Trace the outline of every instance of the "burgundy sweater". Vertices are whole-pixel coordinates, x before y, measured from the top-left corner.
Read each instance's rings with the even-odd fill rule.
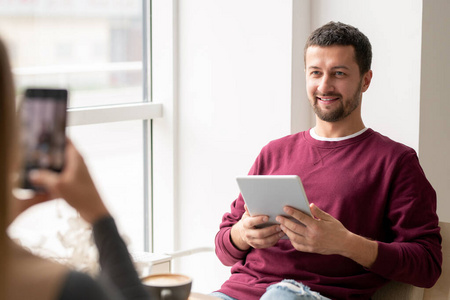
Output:
[[[362,236],[378,241],[378,258],[369,270],[347,258],[337,255],[323,255],[300,252],[294,249],[289,240],[280,240],[275,246],[265,249],[252,249],[242,252],[232,244],[230,238],[230,228],[241,219],[244,212],[244,202],[241,195],[231,204],[231,212],[225,214],[216,237],[216,254],[223,264],[232,266],[230,278],[224,283],[219,291],[237,299],[247,300],[259,299],[269,285],[285,279],[293,279],[299,281],[325,296],[334,299],[369,299],[375,291],[390,280],[400,281],[423,287],[432,287],[440,276],[442,259],[440,230],[436,213],[436,193],[426,178],[414,150],[390,139],[370,129],[358,136],[347,140],[332,142],[314,140],[307,131],[288,136],[271,142],[263,148],[250,171],[249,175],[298,175],[302,180],[308,200],[341,221],[348,230]]]

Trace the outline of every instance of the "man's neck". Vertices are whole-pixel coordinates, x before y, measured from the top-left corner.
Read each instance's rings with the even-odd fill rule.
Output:
[[[320,119],[316,117],[316,124],[315,131],[317,135],[322,137],[329,138],[336,138],[348,136],[358,132],[366,127],[365,126],[361,119],[353,120],[343,120],[336,122],[327,122]]]

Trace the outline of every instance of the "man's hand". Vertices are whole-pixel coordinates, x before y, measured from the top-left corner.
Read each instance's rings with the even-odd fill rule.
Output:
[[[268,216],[250,216],[246,207],[245,206],[246,211],[239,222],[234,225],[231,230],[231,238],[234,245],[241,250],[247,250],[251,247],[259,249],[271,247],[277,243],[280,238],[284,236],[279,225],[274,225],[263,228],[257,228],[255,227],[268,221]]]
[[[309,216],[298,210],[291,207],[285,207],[284,210],[288,215],[296,219],[304,225],[299,224],[282,216],[278,216],[277,219],[283,232],[288,236],[294,248],[299,251],[305,252],[316,253],[325,255],[336,254],[347,257],[366,267],[370,267],[375,262],[378,252],[378,246],[377,242],[366,239],[347,230],[340,221],[323,211],[313,204],[310,204],[311,212],[314,218]]]

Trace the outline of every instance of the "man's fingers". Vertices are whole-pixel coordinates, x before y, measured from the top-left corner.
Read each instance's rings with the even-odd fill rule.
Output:
[[[291,232],[297,235],[303,236],[305,232],[306,228],[306,226],[286,217],[279,216],[278,215],[277,220],[281,225],[280,224],[281,229],[284,233],[288,234],[288,232]]]
[[[284,237],[284,234],[279,235],[281,234],[277,232],[273,234],[264,238],[259,239],[255,239],[251,240],[252,247],[257,249],[261,249],[270,247],[276,244],[283,235]]]
[[[299,221],[301,223],[307,226],[314,220],[308,215],[297,209],[292,208],[292,207],[287,206],[283,209],[285,213]]]
[[[280,238],[284,236],[284,234],[281,230],[280,225],[274,225],[259,229],[254,229],[247,231],[246,239],[250,245],[254,248],[265,248],[270,247],[277,243]]]
[[[269,217],[267,216],[257,216],[251,217],[246,218],[245,223],[246,221],[246,226],[249,228],[253,228],[259,225],[266,223],[269,219]]]
[[[326,220],[330,219],[330,215],[319,208],[314,204],[310,204],[310,207],[312,215],[317,219],[322,220]]]

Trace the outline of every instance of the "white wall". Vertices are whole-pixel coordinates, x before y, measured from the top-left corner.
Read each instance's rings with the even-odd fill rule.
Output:
[[[290,133],[291,72],[292,26],[292,1],[238,0],[225,1],[193,0],[179,2],[178,14],[179,76],[178,180],[178,212],[179,216],[177,249],[183,249],[207,245],[214,246],[214,241],[223,213],[229,210],[231,202],[239,195],[235,176],[247,174],[259,151],[268,141]],[[195,276],[194,290],[206,292],[220,288],[220,284],[229,277],[229,269],[221,265],[213,252],[184,258],[178,262],[176,269]]]
[[[448,72],[450,68],[450,20],[448,16],[450,9],[450,2],[446,0],[426,0],[423,4],[423,34],[421,73],[421,95],[420,134],[419,152],[421,163],[427,176],[437,192],[438,198],[438,214],[441,221],[450,222],[450,158],[449,154],[450,144],[449,134],[450,130],[450,102],[448,98],[448,88],[450,81],[450,76]]]
[[[355,0],[313,0],[312,5],[312,28],[316,28],[330,21],[339,21],[350,24],[360,29],[371,41],[373,54],[372,68],[373,72],[373,79],[370,87],[363,97],[362,112],[365,125],[413,148],[417,151],[419,142],[420,80],[422,0],[400,0],[396,1],[384,0],[365,1]]]

